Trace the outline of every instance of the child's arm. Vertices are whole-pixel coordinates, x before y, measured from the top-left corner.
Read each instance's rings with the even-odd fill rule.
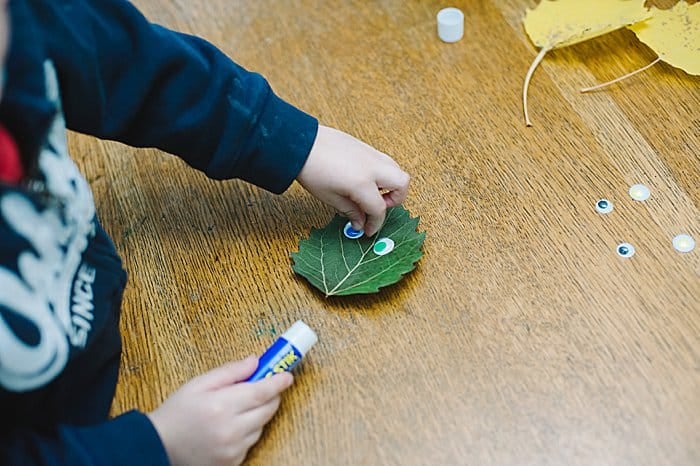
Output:
[[[12,430],[3,430],[0,434],[0,464],[5,465],[48,466],[102,466],[122,464],[134,465],[139,464],[146,464],[154,466],[169,466],[168,457],[151,422],[146,415],[134,410],[104,423],[90,426],[58,425],[46,426],[41,429],[33,429],[17,427]]]
[[[180,156],[190,165],[217,179],[240,178],[276,193],[283,192],[296,178],[310,192],[351,218],[355,227],[373,234],[383,222],[386,208],[401,203],[407,194],[408,176],[390,158],[347,134],[324,127],[319,128],[316,119],[289,105],[274,94],[263,77],[245,70],[208,42],[151,24],[130,4],[122,0],[103,0],[99,2],[75,2],[79,5],[67,10],[61,2],[44,0],[32,2],[42,23],[42,30],[58,72],[67,124],[71,129],[137,146],[152,146]]]
[[[216,179],[240,178],[276,193],[283,192],[294,180],[305,162],[316,135],[318,124],[316,119],[293,107],[276,96],[263,76],[246,71],[206,40],[176,32],[148,22],[132,4],[124,0],[74,1],[68,4],[51,0],[37,0],[29,3],[40,24],[39,31],[46,46],[47,53],[57,69],[63,108],[68,128],[102,138],[117,140],[137,147],[156,147],[181,157],[189,164]]]
[[[0,433],[0,465],[44,465],[93,466],[129,464],[133,465],[166,466],[190,465],[205,466],[241,464],[251,446],[257,442],[266,423],[273,417],[279,406],[281,393],[292,384],[292,374],[284,373],[253,383],[244,382],[256,369],[257,359],[251,358],[227,364],[195,378],[183,386],[154,411],[147,415],[132,411],[100,424],[81,427],[64,425],[47,427],[39,431],[18,427],[12,431]]]

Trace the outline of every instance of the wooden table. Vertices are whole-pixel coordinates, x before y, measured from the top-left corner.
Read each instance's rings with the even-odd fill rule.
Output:
[[[411,192],[405,204],[428,234],[419,267],[398,284],[372,296],[326,299],[292,272],[289,255],[312,226],[324,226],[334,214],[297,185],[279,197],[237,181],[213,182],[168,155],[71,134],[72,150],[93,186],[99,211],[131,274],[123,312],[124,351],[122,376],[113,412],[136,408],[150,410],[186,380],[221,363],[262,351],[292,322],[301,318],[318,331],[321,340],[302,364],[278,414],[248,458],[251,465],[700,465],[700,250],[680,255],[671,245],[672,236],[685,231],[700,241],[700,80],[663,63],[605,91],[581,95],[579,88],[616,77],[652,61],[656,56],[626,30],[549,54],[535,74],[530,91],[531,129],[522,122],[521,81],[536,52],[520,25],[528,0],[454,1],[466,14],[464,40],[450,45],[437,40],[435,15],[445,4],[435,1],[210,0],[206,2],[139,0],[138,4],[153,21],[208,38],[243,65],[266,76],[278,94],[303,109],[392,155],[412,176]],[[637,181],[652,188],[647,202],[633,202],[626,192]],[[613,214],[599,215],[593,205],[602,196],[615,202]],[[615,247],[624,240],[636,245],[636,256],[622,260]]]

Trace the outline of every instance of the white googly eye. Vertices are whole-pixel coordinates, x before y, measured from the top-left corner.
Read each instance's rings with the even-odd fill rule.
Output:
[[[632,199],[636,201],[643,201],[648,200],[651,194],[650,189],[646,186],[642,184],[634,184],[629,189],[629,194]]]
[[[352,239],[356,239],[360,238],[364,235],[364,231],[362,230],[356,230],[352,228],[351,222],[347,222],[343,229],[343,233],[347,238]]]
[[[620,243],[617,247],[617,251],[618,255],[624,258],[631,258],[635,253],[635,248],[632,244],[628,243]]]
[[[611,212],[612,212],[614,207],[612,202],[606,199],[601,199],[596,202],[596,211],[602,214],[607,214]]]
[[[381,238],[376,241],[373,247],[373,252],[378,255],[381,256],[385,255],[391,252],[395,248],[395,244],[393,240],[385,237],[386,238]]]
[[[687,234],[679,234],[672,239],[673,247],[678,251],[682,253],[686,253],[692,251],[695,247],[695,241],[693,237]]]

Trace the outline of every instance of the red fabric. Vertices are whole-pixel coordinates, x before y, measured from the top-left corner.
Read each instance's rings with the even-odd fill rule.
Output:
[[[0,125],[0,182],[15,184],[19,183],[22,179],[24,175],[22,164],[20,159],[18,147],[10,134],[4,127]]]

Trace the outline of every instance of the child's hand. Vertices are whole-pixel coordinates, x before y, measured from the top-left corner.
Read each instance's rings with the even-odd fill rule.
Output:
[[[290,373],[283,373],[255,382],[242,382],[250,376],[257,367],[257,358],[249,358],[224,365],[193,379],[183,386],[154,411],[148,414],[164,445],[171,463],[175,466],[184,465],[196,465],[200,466],[240,464],[245,458],[249,448],[257,442],[264,426],[274,415],[280,403],[280,394],[292,384],[293,378]]]
[[[325,126],[319,126],[318,134],[307,160],[297,179],[305,189],[349,218],[355,230],[364,229],[368,236],[374,235],[380,228],[384,221],[387,208],[402,204],[406,196],[410,177],[391,158],[368,145],[345,133]]]

